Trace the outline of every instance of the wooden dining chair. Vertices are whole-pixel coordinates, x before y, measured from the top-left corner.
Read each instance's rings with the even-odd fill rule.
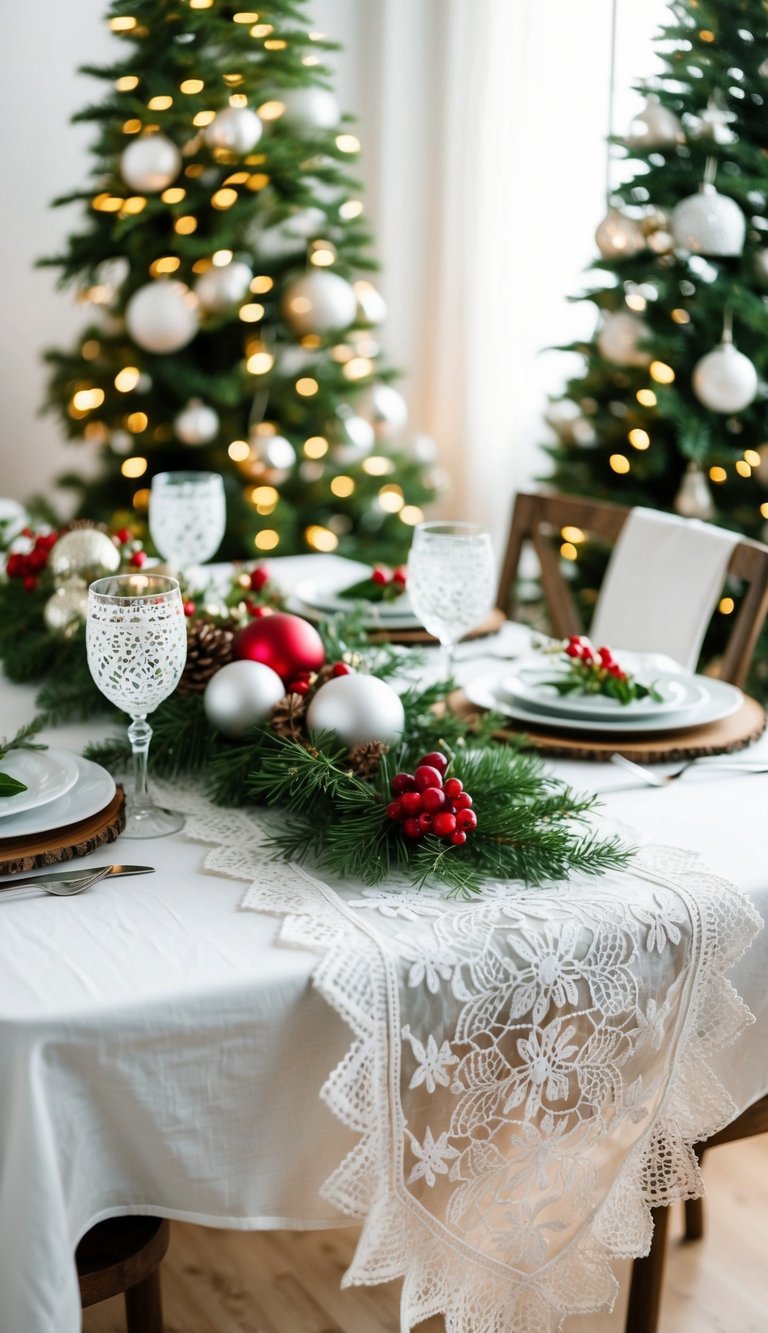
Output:
[[[163,1323],[159,1268],[169,1244],[170,1228],[168,1220],[141,1216],[127,1216],[108,1220],[96,1225],[83,1238],[75,1251],[82,1308],[87,1307],[117,1295],[124,1295],[127,1333],[163,1333]]]
[[[499,583],[497,605],[514,618],[521,555],[527,543],[533,547],[539,562],[542,591],[553,634],[558,638],[583,633],[584,627],[564,570],[565,563],[559,553],[564,528],[576,527],[589,536],[611,545],[616,541],[630,510],[625,507],[569,495],[518,493],[515,501],[509,537]],[[746,589],[738,611],[734,618],[719,668],[720,678],[738,685],[745,683],[757,641],[768,611],[768,546],[744,537],[734,548],[727,569],[727,576],[740,580]]]

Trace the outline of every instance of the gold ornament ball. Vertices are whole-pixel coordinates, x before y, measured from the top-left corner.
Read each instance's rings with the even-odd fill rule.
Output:
[[[72,583],[58,588],[45,605],[43,614],[45,623],[51,634],[60,639],[70,639],[86,621],[88,605],[88,593],[86,588],[78,583]]]
[[[99,578],[115,573],[120,565],[120,554],[109,536],[98,529],[80,528],[64,534],[55,544],[50,554],[50,568],[57,587],[77,578],[83,584],[87,584]]]

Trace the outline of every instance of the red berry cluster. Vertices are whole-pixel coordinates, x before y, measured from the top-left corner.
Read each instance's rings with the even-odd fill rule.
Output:
[[[112,541],[119,550],[122,562],[128,564],[131,568],[140,569],[146,564],[147,557],[140,539],[129,529],[124,527],[117,530],[112,534]]]
[[[26,591],[33,591],[37,586],[38,577],[47,564],[50,552],[58,539],[60,533],[53,531],[43,535],[35,535],[30,528],[25,528],[20,535],[30,539],[34,538],[34,546],[25,554],[17,552],[9,554],[7,561],[6,571],[9,578],[21,580]]]
[[[318,673],[310,672],[301,672],[287,684],[287,693],[296,693],[302,695],[306,695],[313,689]],[[352,669],[346,663],[338,661],[331,668],[332,678],[350,674]]]
[[[402,772],[395,775],[390,785],[395,798],[387,807],[387,818],[400,824],[406,837],[417,840],[429,833],[460,846],[466,842],[468,834],[477,827],[477,817],[472,808],[472,796],[464,791],[461,781],[455,777],[444,778],[449,762],[440,752],[432,752],[422,759],[412,775]]]
[[[402,592],[405,588],[407,580],[407,567],[401,565],[392,570],[386,566],[379,564],[374,566],[371,576],[373,582],[382,587],[393,585],[393,590],[396,589],[398,593]]]
[[[569,658],[576,659],[586,667],[604,671],[618,680],[627,680],[627,675],[616,662],[610,649],[606,645],[594,650],[589,640],[583,636],[571,635],[564,651]]]

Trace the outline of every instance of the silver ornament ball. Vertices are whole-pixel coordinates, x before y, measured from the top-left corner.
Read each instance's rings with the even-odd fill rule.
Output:
[[[705,521],[714,518],[715,506],[707,480],[698,464],[690,462],[683,477],[677,494],[674,501],[674,507],[677,513],[683,517],[697,519]]]
[[[52,548],[49,559],[49,566],[55,583],[58,587],[77,579],[82,586],[116,572],[120,564],[120,555],[114,543],[107,534],[95,528],[78,528],[62,535]]]
[[[685,138],[680,121],[674,113],[660,103],[657,97],[651,95],[642,111],[631,122],[627,137],[629,143],[636,147],[658,148],[671,147],[684,142]]]
[[[699,360],[694,368],[692,380],[694,392],[705,407],[712,411],[725,414],[741,412],[753,402],[757,392],[758,378],[755,365],[730,342],[725,342]]]
[[[333,444],[334,457],[340,462],[353,461],[368,454],[374,447],[376,436],[372,424],[362,416],[356,414],[353,409],[342,406],[336,411],[336,416],[329,429]]]
[[[58,588],[46,603],[43,612],[44,623],[54,637],[65,640],[71,638],[86,621],[88,608],[88,589],[77,581]]]
[[[195,294],[204,313],[223,313],[242,301],[246,297],[253,274],[248,265],[240,261],[235,260],[221,267],[213,266],[205,271],[195,282]]]
[[[349,748],[376,741],[390,743],[399,739],[403,733],[405,722],[403,706],[399,696],[385,681],[370,675],[351,673],[331,680],[319,688],[310,702],[306,719],[309,733],[330,732]]]
[[[377,439],[389,439],[398,435],[407,423],[408,409],[404,397],[392,385],[377,382],[364,392],[358,401],[358,408],[361,414],[367,417],[371,420]]]
[[[183,443],[190,446],[197,446],[209,443],[218,435],[220,423],[218,413],[210,406],[198,399],[191,399],[174,419],[174,428],[177,438]]]
[[[285,693],[283,682],[276,672],[265,664],[244,660],[225,665],[211,678],[206,687],[203,702],[205,714],[212,726],[228,738],[237,739],[243,736],[255,725],[264,721]]]
[[[175,143],[162,134],[152,134],[132,141],[124,150],[120,159],[120,172],[127,185],[131,188],[144,193],[158,193],[168,187],[178,176],[182,163],[181,154]]]
[[[204,136],[206,143],[211,147],[225,149],[240,155],[248,153],[255,147],[261,138],[263,127],[260,118],[252,109],[245,107],[227,107],[217,113],[214,119],[205,129]]]
[[[698,193],[683,200],[673,210],[671,221],[671,231],[677,249],[697,255],[725,257],[740,255],[743,249],[746,230],[746,219],[740,207],[733,199],[721,194],[710,184],[704,184]]]
[[[644,249],[646,242],[643,232],[637,222],[615,209],[610,209],[598,226],[595,235],[595,240],[601,255],[605,259],[614,259],[634,256]]]
[[[327,90],[316,87],[286,89],[275,96],[285,107],[280,119],[294,130],[303,133],[330,130],[336,127],[340,120],[340,108],[334,94]]]
[[[639,345],[650,338],[650,330],[645,322],[628,313],[620,311],[606,316],[597,335],[597,344],[600,354],[614,364],[626,367],[637,367],[647,365],[651,359],[651,354]]]
[[[384,322],[387,316],[387,305],[380,292],[368,280],[357,280],[353,285],[358,305],[357,322],[372,326],[379,325]]]
[[[158,354],[172,353],[186,346],[197,334],[199,326],[198,301],[185,283],[173,280],[157,280],[141,287],[131,297],[126,308],[126,326],[131,337],[142,349]]]
[[[317,270],[295,279],[285,287],[281,303],[282,314],[298,335],[319,334],[348,327],[356,318],[357,302],[354,290],[349,283],[338,275],[324,270]]]

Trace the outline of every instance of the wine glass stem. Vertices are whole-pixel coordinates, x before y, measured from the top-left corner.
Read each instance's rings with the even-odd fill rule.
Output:
[[[134,765],[134,780],[133,813],[139,813],[147,810],[151,804],[147,781],[147,763],[149,746],[152,735],[152,729],[143,715],[133,719],[128,729],[128,737],[131,743]]]
[[[453,679],[456,648],[456,644],[453,640],[443,641],[444,656],[445,660],[445,676],[446,680]]]

